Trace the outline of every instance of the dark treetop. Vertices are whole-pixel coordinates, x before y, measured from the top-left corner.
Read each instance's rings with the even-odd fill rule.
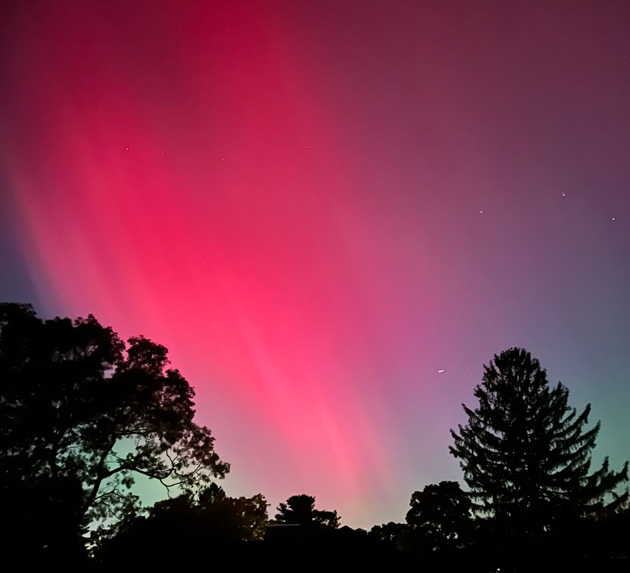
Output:
[[[498,354],[484,369],[483,382],[473,391],[480,404],[474,409],[463,406],[469,418],[468,425],[451,432],[455,443],[449,450],[459,460],[472,496],[480,513],[502,520],[506,527],[532,533],[549,529],[553,522],[566,517],[583,517],[603,509],[606,495],[614,493],[615,488],[627,479],[627,462],[620,472],[610,471],[607,458],[597,471],[590,472],[591,455],[599,429],[599,423],[590,429],[585,429],[590,411],[590,404],[580,414],[568,405],[568,389],[559,383],[554,387],[549,387],[546,372],[525,349],[513,348]],[[627,497],[617,495],[617,506]]]
[[[101,326],[93,316],[74,320],[57,318],[45,321],[38,318],[31,305],[0,304],[0,416],[3,430],[0,436],[0,493],[28,490],[47,491],[46,498],[59,500],[71,490],[72,502],[61,504],[74,509],[77,519],[84,521],[118,516],[132,510],[138,501],[131,489],[135,476],[141,475],[158,480],[166,487],[189,491],[227,473],[230,466],[220,460],[213,447],[214,440],[209,429],[194,423],[193,389],[177,370],[168,369],[167,349],[142,337],[131,338],[126,346],[111,328]]]

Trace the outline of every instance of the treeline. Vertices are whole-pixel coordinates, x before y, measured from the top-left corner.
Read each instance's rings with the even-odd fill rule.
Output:
[[[0,303],[0,503],[2,514],[0,540],[3,559],[27,569],[61,564],[66,570],[108,570],[114,567],[168,567],[198,564],[279,571],[552,571],[574,568],[625,572],[629,563],[630,509],[624,483],[628,478],[628,463],[620,471],[610,469],[607,458],[599,468],[591,469],[591,457],[600,424],[587,428],[590,406],[579,412],[568,405],[568,389],[560,383],[552,387],[539,363],[526,350],[513,348],[496,355],[484,369],[483,381],[475,388],[476,408],[464,407],[469,423],[453,431],[451,452],[461,463],[466,490],[455,482],[443,481],[413,493],[404,522],[375,525],[369,532],[342,527],[337,512],[315,508],[315,497],[303,494],[290,497],[270,520],[264,496],[229,498],[216,482],[230,470],[215,452],[211,430],[194,423],[194,390],[177,370],[170,368],[166,348],[140,336],[123,342],[111,328],[101,326],[95,318],[41,320],[29,304]],[[143,508],[132,487],[138,475],[159,481],[170,495],[150,508]]]

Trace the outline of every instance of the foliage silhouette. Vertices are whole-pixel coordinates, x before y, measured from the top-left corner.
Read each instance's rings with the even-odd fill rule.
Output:
[[[406,539],[408,535],[409,525],[393,522],[387,522],[389,523],[373,526],[369,532],[369,538],[375,542],[385,545],[391,548],[400,549],[406,549]]]
[[[560,383],[552,389],[548,383],[546,372],[525,349],[513,348],[498,354],[484,369],[483,380],[474,393],[480,404],[475,410],[463,406],[469,418],[468,424],[451,433],[455,443],[449,450],[459,460],[478,514],[488,516],[495,525],[496,539],[516,544],[518,555],[533,554],[540,549],[541,537],[548,532],[602,512],[606,506],[610,512],[627,498],[627,492],[620,496],[615,495],[615,489],[627,479],[627,462],[620,472],[611,471],[606,458],[599,470],[589,474],[592,453],[599,428],[599,423],[589,430],[584,430],[590,411],[589,404],[580,415],[567,405],[569,390]],[[607,494],[613,495],[615,500],[606,505]]]
[[[312,525],[334,528],[338,528],[340,519],[336,511],[315,510],[315,497],[302,494],[289,497],[286,503],[280,503],[277,509],[278,513],[274,516],[277,522],[287,524]]]
[[[0,523],[0,551],[5,565],[17,561],[23,570],[35,570],[47,564],[56,563],[63,563],[67,570],[83,570],[88,563],[88,556],[85,546],[86,523],[81,517],[82,493],[81,484],[73,478],[60,478],[54,481],[48,478],[41,478],[35,481],[15,481],[8,488],[6,478],[0,491],[0,506],[2,510],[2,519]]]
[[[461,489],[457,482],[443,481],[438,484],[427,485],[421,492],[416,491],[412,495],[410,502],[411,507],[406,516],[407,524],[412,528],[413,538],[430,551],[443,550],[452,550],[462,546],[469,539],[472,528],[471,503],[470,499]]]
[[[146,566],[149,562],[154,566],[162,568],[171,559],[174,565],[182,565],[182,556],[177,550],[170,555],[153,551],[156,539],[167,540],[170,547],[188,547],[186,562],[192,565],[207,557],[208,551],[211,547],[215,559],[218,555],[231,556],[243,542],[262,540],[267,522],[267,504],[265,498],[259,494],[249,498],[232,498],[227,496],[222,488],[213,483],[194,495],[189,493],[156,503],[149,511],[147,516],[132,516],[120,522],[115,529],[99,539],[96,554],[98,561],[105,566],[113,565],[123,562],[130,566]],[[153,552],[153,557],[146,558]]]
[[[126,346],[111,328],[101,326],[93,316],[74,320],[58,318],[44,321],[37,317],[31,305],[4,303],[0,305],[0,416],[3,428],[0,438],[0,495],[4,500],[17,491],[39,492],[35,497],[46,497],[50,502],[29,510],[33,519],[21,515],[22,522],[38,521],[51,507],[62,507],[72,514],[77,532],[90,521],[121,516],[132,512],[139,502],[131,489],[136,474],[159,480],[166,487],[188,492],[226,474],[230,468],[214,451],[211,430],[194,423],[194,391],[177,370],[168,369],[167,349],[143,337],[133,337]]]
[[[339,526],[337,511],[315,510],[315,498],[302,493],[277,506],[276,522],[300,527],[268,526],[267,506],[264,496],[229,498],[213,479],[224,477],[230,468],[215,452],[211,431],[194,423],[193,390],[179,372],[168,368],[167,349],[142,337],[130,338],[127,345],[94,318],[41,320],[30,305],[4,303],[0,305],[0,501],[3,512],[0,541],[4,557],[19,554],[22,567],[28,569],[61,563],[69,570],[107,569],[120,565],[159,569],[196,564],[209,556],[238,570],[256,567],[260,571],[400,571],[420,568],[425,571],[554,570],[578,569],[581,564],[598,571],[622,571],[630,558],[626,542],[630,527],[629,495],[615,492],[627,478],[628,463],[618,473],[609,469],[607,458],[597,471],[590,473],[590,460],[600,425],[587,429],[590,404],[580,413],[568,406],[568,390],[561,384],[550,388],[544,368],[524,349],[512,348],[496,356],[485,369],[482,383],[475,390],[477,409],[464,408],[469,424],[451,433],[455,443],[449,451],[459,459],[470,491],[464,493],[455,481],[432,484],[412,494],[405,524],[387,523],[367,532]],[[136,474],[160,481],[169,493],[169,499],[156,503],[144,516],[132,488]],[[95,559],[90,564],[84,544],[89,526],[110,517],[119,518],[114,526],[91,531]]]

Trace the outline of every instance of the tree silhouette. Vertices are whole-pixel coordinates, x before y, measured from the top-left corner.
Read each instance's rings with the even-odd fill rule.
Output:
[[[172,566],[196,565],[211,553],[214,560],[220,558],[229,559],[234,567],[235,553],[244,553],[243,542],[262,540],[267,520],[267,502],[261,494],[250,497],[230,498],[217,484],[213,483],[195,494],[189,493],[158,502],[149,510],[147,516],[130,516],[100,537],[96,551],[96,559],[105,567],[116,566],[122,562],[127,566],[155,567],[161,569]],[[171,550],[155,552],[155,539],[166,539]],[[183,546],[187,548],[184,556],[180,550]]]
[[[167,488],[178,488],[186,492],[208,483],[214,477],[224,477],[230,466],[220,460],[213,447],[214,440],[209,429],[194,423],[193,390],[177,370],[168,369],[167,349],[142,337],[130,338],[127,347],[112,329],[101,326],[93,316],[74,320],[57,318],[43,321],[37,317],[31,305],[3,303],[0,307],[0,418],[3,422],[0,437],[0,497],[9,498],[17,491],[37,491],[50,502],[40,507],[65,507],[75,515],[77,527],[91,520],[120,516],[133,510],[138,500],[131,490],[136,474],[160,481]]]
[[[580,415],[567,405],[569,390],[560,383],[552,389],[548,383],[546,372],[525,349],[513,348],[498,354],[484,369],[483,382],[473,391],[480,404],[475,410],[463,406],[469,420],[467,425],[451,432],[455,444],[449,450],[459,460],[477,510],[500,524],[501,531],[522,540],[542,535],[563,520],[585,517],[601,509],[606,502],[606,494],[613,494],[616,487],[627,479],[627,462],[620,472],[611,471],[606,458],[599,470],[589,474],[592,453],[599,428],[599,423],[589,430],[584,430],[590,411],[589,404]],[[615,501],[618,505],[626,498],[627,492]]]
[[[389,522],[387,523],[373,526],[368,533],[370,539],[378,543],[384,544],[392,548],[399,548],[403,546],[407,536],[409,527],[408,525],[394,522]]]
[[[311,525],[313,524],[331,528],[338,528],[340,519],[336,511],[315,510],[315,497],[302,494],[289,497],[286,503],[280,503],[277,509],[278,513],[275,516],[276,521],[280,523],[290,524]]]
[[[412,495],[410,502],[410,508],[406,516],[407,523],[412,529],[414,538],[427,547],[430,551],[452,549],[460,545],[466,540],[471,528],[471,500],[461,489],[457,482],[443,481],[438,484],[427,485],[421,492],[416,491]]]

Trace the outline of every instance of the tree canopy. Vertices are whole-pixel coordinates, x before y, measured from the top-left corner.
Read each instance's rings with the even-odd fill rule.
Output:
[[[195,494],[187,493],[158,502],[149,510],[146,516],[130,516],[100,538],[96,552],[97,560],[107,566],[116,566],[123,562],[128,566],[152,567],[162,569],[169,565],[197,564],[211,553],[214,559],[235,559],[234,552],[243,552],[242,542],[263,540],[268,517],[266,500],[260,493],[250,498],[242,497],[236,498],[228,497],[216,483],[212,483]],[[166,539],[171,547],[187,547],[185,559],[179,551],[171,554],[154,551],[156,539]]]
[[[421,492],[417,491],[412,494],[410,502],[410,508],[406,515],[406,522],[413,529],[414,537],[422,539],[423,543],[431,550],[442,549],[451,549],[462,543],[463,539],[470,528],[471,513],[470,515],[471,503],[469,497],[462,491],[458,482],[448,481],[443,481],[438,484],[427,485]]]
[[[599,429],[599,423],[590,429],[585,429],[590,411],[590,404],[579,414],[576,409],[568,406],[568,389],[559,382],[554,388],[548,384],[546,372],[529,352],[520,348],[512,348],[497,355],[484,369],[483,382],[473,391],[480,404],[474,409],[463,406],[469,419],[467,425],[451,432],[454,442],[449,451],[459,460],[477,510],[502,522],[505,526],[526,534],[536,534],[549,529],[553,522],[564,517],[583,517],[602,508],[608,494],[614,494],[616,488],[627,479],[627,462],[620,472],[610,471],[607,458],[596,472],[590,473],[591,455]],[[625,497],[620,495],[615,503],[621,503]]]
[[[0,440],[0,495],[7,500],[18,491],[37,492],[47,500],[52,512],[58,505],[72,509],[77,520],[83,522],[120,516],[133,510],[139,500],[132,490],[135,476],[142,475],[159,481],[166,487],[188,492],[226,474],[230,467],[214,452],[214,439],[209,429],[194,423],[194,390],[177,370],[168,368],[169,361],[166,348],[141,336],[130,338],[126,345],[110,327],[103,327],[91,314],[88,318],[40,320],[30,305],[3,303],[0,307],[0,416],[4,425]]]
[[[340,519],[336,511],[315,510],[315,497],[302,494],[289,497],[286,503],[280,503],[277,509],[278,513],[275,516],[276,522],[288,524],[313,525],[318,525],[333,528],[338,528]]]

